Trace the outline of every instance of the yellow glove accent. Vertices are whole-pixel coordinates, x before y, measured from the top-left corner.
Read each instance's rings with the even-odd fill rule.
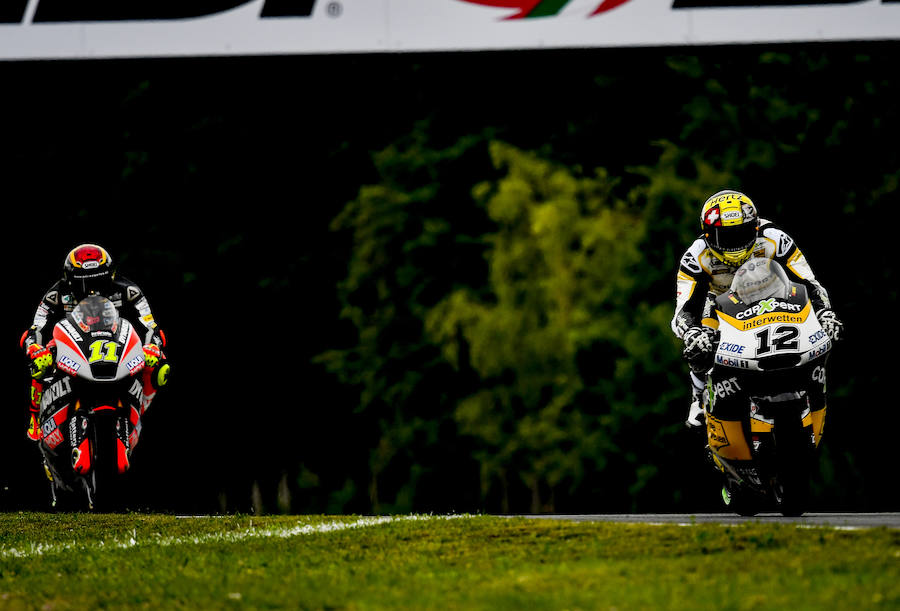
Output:
[[[170,369],[170,365],[164,364],[157,373],[157,387],[162,387],[166,385],[168,380],[168,376]]]
[[[27,431],[27,437],[34,441],[40,441],[43,437],[43,433],[36,416],[31,413],[29,427]]]
[[[153,344],[148,344],[143,346],[146,367],[153,368],[159,364],[159,360],[161,353],[160,348]]]
[[[31,374],[33,378],[39,378],[45,373],[47,369],[53,365],[53,357],[51,352],[46,348],[38,344],[33,344],[28,347],[26,352],[31,361]]]

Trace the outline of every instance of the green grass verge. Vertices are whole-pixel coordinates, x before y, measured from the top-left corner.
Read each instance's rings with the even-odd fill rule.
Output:
[[[156,515],[22,514],[0,514],[0,608],[80,609],[89,608],[262,608],[323,609],[437,608],[444,609],[813,609],[900,608],[900,531],[884,529],[850,531],[776,524],[660,526],[534,520],[478,516],[449,519],[400,517],[374,525],[352,516],[249,517],[237,516],[191,519]]]

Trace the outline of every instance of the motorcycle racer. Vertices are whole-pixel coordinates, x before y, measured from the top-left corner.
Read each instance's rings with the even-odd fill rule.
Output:
[[[88,295],[95,294],[108,298],[123,317],[130,321],[143,336],[145,364],[151,375],[146,376],[150,394],[167,383],[169,368],[162,350],[166,345],[165,334],[159,329],[145,295],[135,283],[117,274],[111,256],[102,246],[85,243],[75,247],[66,255],[61,279],[54,283],[42,298],[35,312],[32,325],[21,337],[20,345],[29,361],[32,379],[29,438],[36,441],[41,440],[41,430],[38,424],[38,415],[42,390],[41,380],[53,363],[52,346],[52,329]]]
[[[691,427],[702,427],[703,411],[701,397],[706,383],[702,376],[710,368],[715,324],[709,324],[716,297],[728,291],[738,268],[752,257],[775,260],[785,270],[790,280],[805,286],[818,320],[832,341],[838,341],[844,327],[834,312],[827,291],[816,279],[811,267],[791,236],[770,221],[759,217],[756,206],[746,194],[732,190],[722,190],[708,198],[702,208],[700,218],[701,233],[683,254],[677,273],[675,313],[671,322],[672,331],[684,342],[683,355],[689,364],[692,387],[692,400],[686,424]],[[819,405],[812,406],[813,411],[824,409],[824,391]],[[824,390],[824,372],[821,381]]]

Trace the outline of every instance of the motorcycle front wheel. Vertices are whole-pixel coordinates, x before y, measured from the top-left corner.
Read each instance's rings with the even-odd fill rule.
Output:
[[[723,503],[728,510],[745,517],[751,517],[757,515],[762,509],[762,505],[756,495],[748,491],[741,489],[738,485],[726,483],[722,488],[721,492]]]
[[[813,456],[813,446],[809,427],[804,427],[798,415],[789,416],[787,415],[775,421],[775,430],[777,477],[774,491],[779,510],[785,517],[797,517],[806,512],[809,498],[809,485]]]

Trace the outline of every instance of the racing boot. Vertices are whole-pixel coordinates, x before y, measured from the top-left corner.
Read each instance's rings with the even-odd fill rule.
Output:
[[[706,389],[704,381],[691,370],[690,375],[692,390],[692,398],[689,410],[689,414],[684,424],[689,428],[701,430],[705,423],[705,408],[703,404],[703,395]]]
[[[39,417],[41,401],[43,390],[43,386],[42,382],[36,379],[31,379],[31,396],[29,410],[30,419],[29,424],[26,434],[29,439],[36,442],[40,441],[43,437],[43,433],[39,421]]]
[[[49,482],[51,499],[50,500],[50,505],[52,509],[57,508],[59,501],[57,494],[56,485],[52,472],[45,456],[43,459],[43,466],[44,472]]]
[[[689,428],[701,430],[705,423],[705,411],[702,404],[702,397],[703,391],[700,389],[692,388],[692,398],[689,410],[689,414],[684,424]]]
[[[43,437],[43,432],[38,420],[37,413],[32,411],[30,414],[30,419],[28,428],[26,432],[27,438],[38,443]]]

